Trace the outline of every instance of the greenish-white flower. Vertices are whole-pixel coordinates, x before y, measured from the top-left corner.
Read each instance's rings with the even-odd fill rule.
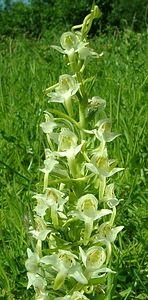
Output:
[[[35,300],[50,300],[48,293],[49,292],[43,291],[38,292],[40,293],[36,293],[36,295]]]
[[[97,130],[96,128],[91,130],[85,130],[83,131],[90,134],[94,134],[99,141],[103,143],[109,142],[113,141],[116,137],[120,136],[120,134],[112,132],[111,133],[111,128],[112,124],[110,119],[102,119],[104,120],[100,120],[96,123],[95,127],[97,127]],[[91,98],[95,101],[92,101],[92,104],[100,101],[98,100],[100,99],[95,99]],[[102,106],[106,105],[103,102],[103,98],[100,104]],[[95,97],[93,98],[97,98],[99,97]],[[103,110],[103,107],[102,108]]]
[[[90,56],[93,57],[98,58],[103,55],[103,53],[99,54],[95,52],[92,48],[88,47],[89,44],[88,43],[84,41],[80,41],[75,52],[78,53],[80,61],[81,60],[86,60],[88,56],[89,58]]]
[[[89,43],[84,39],[82,41],[82,36],[80,32],[75,33],[71,32],[67,32],[63,33],[60,40],[62,48],[57,46],[51,46],[55,49],[63,54],[67,54],[71,61],[73,60],[74,62],[75,58],[75,54],[78,54],[78,58],[81,60],[85,60],[86,58],[90,56],[98,57],[101,56],[97,54],[94,50],[89,47]]]
[[[43,292],[46,287],[47,285],[46,279],[43,276],[43,274],[41,275],[28,272],[27,271],[28,280],[28,284],[27,289],[28,289],[32,286],[33,286],[35,290],[43,290]]]
[[[27,252],[28,258],[26,261],[25,266],[28,272],[34,273],[38,273],[40,270],[39,265],[40,259],[37,253],[32,252],[31,249],[27,248]]]
[[[87,283],[87,279],[85,277],[82,272],[81,267],[76,261],[78,257],[69,251],[64,250],[60,250],[59,249],[58,254],[54,254],[49,256],[46,256],[41,259],[41,262],[46,265],[51,265],[51,267],[57,271],[57,275],[54,282],[54,289],[57,290],[63,285],[66,278],[67,277],[72,277],[77,281],[83,284],[85,284]]]
[[[61,132],[60,132],[58,141],[59,141],[58,151],[54,153],[56,153],[60,156],[64,157],[65,156],[69,158],[71,157],[72,158],[76,156],[81,150],[82,147],[84,143],[84,141],[81,142],[81,144],[77,145],[78,139],[76,135],[72,131],[67,128],[62,128]]]
[[[104,197],[103,195],[102,201],[107,203],[110,208],[114,208],[113,207],[118,205],[121,200],[122,199],[118,200],[116,197],[114,191],[114,184],[112,183],[108,185],[105,188]]]
[[[95,110],[99,111],[97,110],[101,111],[105,109],[106,105],[106,101],[98,96],[94,96],[94,97],[91,98],[93,99],[89,99],[88,102],[89,105],[88,106],[89,111],[93,111],[91,110],[97,111]]]
[[[87,270],[91,272],[95,271],[101,268],[102,266],[105,262],[106,258],[106,254],[104,248],[99,246],[93,246],[87,250],[86,253],[85,253],[81,247],[79,247],[81,256],[82,258],[83,263]]]
[[[27,250],[28,258],[25,263],[25,266],[27,270],[28,282],[28,284],[27,289],[29,289],[32,285],[36,291],[37,290],[44,291],[44,290],[47,285],[47,283],[44,277],[43,276],[43,272],[40,266],[40,258],[37,253],[33,253],[29,247]]]
[[[49,134],[53,132],[54,128],[58,127],[57,126],[56,121],[55,123],[54,118],[52,114],[48,113],[48,115],[46,112],[45,117],[46,121],[41,123],[40,126],[42,129],[44,133]]]
[[[114,242],[116,238],[118,233],[125,227],[123,226],[112,227],[110,224],[110,222],[106,222],[102,224],[101,224],[99,228],[99,233],[96,235],[97,239],[104,240],[107,242]]]
[[[54,160],[52,153],[49,157],[44,160],[44,168],[40,169],[40,172],[41,170],[44,174],[44,191],[47,188],[48,184],[48,177],[51,172],[54,171],[55,167],[60,163],[55,159]]]
[[[76,211],[73,211],[68,214],[74,216],[78,219],[82,220],[85,224],[84,239],[84,244],[87,245],[93,229],[93,225],[94,221],[99,219],[104,216],[112,213],[112,211],[107,209],[104,209],[98,210],[98,201],[96,197],[92,194],[86,194],[78,199],[78,202],[76,207]]]
[[[63,33],[60,39],[60,41],[62,48],[57,46],[51,46],[55,49],[63,54],[65,54],[69,56],[72,56],[75,52],[77,48],[77,46],[79,42],[78,36],[75,34],[71,32],[66,32],[64,33]]]
[[[111,132],[111,128],[112,124],[110,119],[103,119],[105,120],[100,120],[95,126],[99,129],[95,129],[94,132],[97,138],[102,142],[108,142],[112,141],[121,134]]]
[[[104,264],[106,260],[106,253],[103,247],[99,246],[91,246],[85,253],[84,251],[80,246],[79,249],[82,260],[87,272],[87,277],[88,279],[97,278],[101,276],[103,276],[99,274],[104,273],[108,273],[112,272],[115,273],[112,270],[104,266]]]
[[[95,153],[92,157],[90,161],[90,163],[87,163],[85,164],[87,169],[91,171],[93,173],[99,176],[108,177],[109,177],[120,171],[124,170],[124,168],[114,168],[113,164],[115,163],[115,160],[109,160],[108,157],[107,153],[107,149],[104,143],[102,143],[98,149],[97,149]]]
[[[55,92],[52,92],[47,94],[50,98],[50,102],[54,102],[63,103],[69,114],[72,115],[72,106],[71,99],[77,92],[80,86],[80,85],[75,79],[75,78],[70,75],[66,74],[59,76],[59,83],[57,87],[55,88]]]
[[[64,197],[64,193],[54,188],[46,188],[46,192],[43,194],[35,194],[33,197],[37,199],[37,205],[34,210],[35,210],[38,216],[43,217],[45,216],[46,212],[47,209],[50,208],[51,218],[54,225],[56,228],[58,225],[58,214],[63,211],[64,204],[66,203],[68,199]]]
[[[48,174],[52,172],[55,166],[59,164],[60,163],[56,160],[52,158],[46,158],[48,159],[44,160],[44,168],[39,170],[43,171],[42,172],[46,174],[47,173]]]
[[[48,227],[47,229],[47,224],[41,217],[37,216],[35,218],[36,225],[36,229],[32,229],[34,228],[30,227],[30,232],[33,236],[35,239],[39,240],[44,241],[51,230]]]

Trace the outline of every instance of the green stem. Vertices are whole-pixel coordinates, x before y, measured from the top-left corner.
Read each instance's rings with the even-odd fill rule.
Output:
[[[84,245],[87,245],[89,241],[89,239],[91,235],[93,228],[93,221],[92,221],[87,222],[86,220],[85,224],[84,239]]]
[[[64,105],[70,117],[74,116],[73,115],[73,110],[71,98],[67,99],[66,99],[64,103]]]
[[[66,119],[72,123],[78,128],[80,129],[79,123],[69,116],[64,113],[59,111],[60,110],[52,109],[47,110],[52,113],[61,117],[62,118]]]
[[[81,181],[83,182],[88,181],[92,176],[93,178],[94,174],[90,174],[90,175],[84,177],[72,178],[64,178],[52,180],[49,180],[48,183],[49,185],[62,183],[69,182],[81,182]]]
[[[86,122],[85,111],[85,107],[81,104],[79,104],[79,123],[81,128],[84,129],[86,128]],[[82,132],[82,135],[84,135],[84,132]]]
[[[112,276],[112,273],[108,273],[107,282],[107,293],[105,299],[106,300],[111,300],[112,298],[112,294],[111,296],[112,292],[111,294],[112,290],[113,284]],[[110,261],[109,268],[111,265],[111,259]]]
[[[79,103],[79,120],[81,129],[85,129],[87,125],[86,122],[86,111],[88,104],[88,99],[83,82],[83,78],[81,72],[77,72],[76,74],[78,82],[80,83],[80,87],[81,101]]]
[[[88,103],[88,99],[87,95],[85,91],[85,86],[84,88],[82,73],[78,72],[76,74],[78,82],[80,83],[80,90],[82,97],[82,103],[85,108],[87,108]]]
[[[75,157],[68,157],[68,162],[70,171],[72,176],[75,178],[77,177],[77,166],[76,162]]]
[[[51,216],[52,222],[54,226],[54,228],[56,228],[57,230],[58,226],[58,218],[57,211],[55,207],[56,206],[51,206]]]
[[[102,176],[100,176],[99,181],[99,200],[102,200],[103,198],[106,185],[106,177]]]
[[[42,257],[42,241],[41,240],[37,240],[36,248],[37,254],[40,256],[38,257]]]

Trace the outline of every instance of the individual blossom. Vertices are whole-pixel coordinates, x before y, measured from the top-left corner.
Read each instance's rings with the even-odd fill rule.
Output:
[[[94,134],[99,141],[103,143],[109,142],[113,141],[116,137],[120,136],[120,134],[112,132],[111,133],[111,128],[112,124],[110,119],[102,119],[104,120],[100,120],[96,123],[95,127],[97,127],[97,130],[96,128],[91,130],[85,130],[83,131],[90,134]],[[102,104],[99,105],[103,107],[106,104],[104,103],[102,98]],[[92,104],[98,101],[97,100],[98,99],[94,99],[91,104]],[[98,100],[99,103],[99,98]]]
[[[114,191],[114,184],[112,183],[108,185],[106,185],[104,195],[102,199],[103,202],[107,203],[107,204],[110,208],[114,208],[113,207],[118,205],[121,200],[122,199],[118,200],[116,197]]]
[[[38,216],[43,217],[45,216],[46,212],[47,209],[50,208],[50,211],[52,222],[55,228],[59,227],[58,226],[58,213],[62,212],[63,211],[63,207],[67,200],[67,198],[64,198],[64,193],[54,188],[46,188],[46,192],[43,194],[36,194],[32,197],[37,199],[37,205],[34,210],[35,210]]]
[[[47,224],[41,217],[37,216],[35,217],[36,229],[33,229],[33,227],[30,227],[30,232],[33,236],[36,239],[42,241],[44,241],[51,230],[48,227],[47,229]]]
[[[111,245],[115,240],[117,236],[117,234],[125,227],[123,226],[112,227],[111,220],[100,225],[98,232],[93,238],[92,240],[96,243],[99,242],[106,244],[107,256],[107,262],[108,264],[111,254],[112,250],[112,246]]]
[[[62,128],[62,129],[59,135],[58,144],[58,154],[63,157],[66,156],[67,158],[71,158],[76,156],[81,150],[82,147],[84,143],[84,141],[83,140],[81,144],[77,145],[78,139],[75,133],[70,130],[67,128]]]
[[[118,233],[122,230],[123,230],[124,226],[120,226],[114,227],[111,226],[110,222],[106,222],[100,225],[98,234],[96,234],[96,236],[95,241],[97,238],[97,242],[99,240],[103,240],[110,243],[114,242],[116,238]]]
[[[99,96],[96,96],[92,97],[92,99],[88,99],[88,110],[91,111],[97,111],[95,110],[99,111],[97,110],[101,111],[105,109],[106,105],[106,101],[100,97]]]
[[[99,176],[108,177],[109,177],[120,171],[124,170],[124,168],[115,168],[114,166],[115,160],[113,159],[108,159],[107,149],[104,143],[101,143],[98,149],[96,149],[94,154],[93,154],[91,159],[90,162],[85,164],[87,169],[88,169],[93,173]]]
[[[51,155],[47,157],[44,161],[44,168],[40,169],[40,172],[41,170],[44,174],[44,191],[45,191],[48,185],[48,178],[50,173],[55,170],[55,167],[60,163],[53,157],[52,153]]]
[[[69,56],[69,57],[73,57],[77,48],[77,46],[79,42],[78,36],[74,33],[70,32],[66,32],[64,33],[63,33],[60,39],[60,41],[62,48],[58,46],[52,45],[52,49],[53,48],[62,53],[63,54],[65,54]]]
[[[57,126],[57,124],[54,120],[54,119],[53,115],[49,113],[45,113],[45,122],[42,122],[40,125],[40,126],[42,129],[44,133],[49,134],[53,132],[54,128],[58,127]]]
[[[50,98],[50,102],[54,102],[63,103],[69,114],[70,115],[74,114],[73,113],[71,98],[76,94],[80,86],[80,85],[75,79],[75,78],[70,75],[66,74],[59,76],[59,83],[57,87],[55,88],[55,92],[52,92],[47,94]]]
[[[73,211],[69,213],[70,215],[74,216],[78,219],[82,220],[85,224],[84,237],[84,245],[87,245],[93,229],[93,225],[94,221],[99,219],[104,216],[112,213],[112,211],[107,209],[103,209],[99,210],[97,209],[98,203],[98,201],[96,197],[92,194],[86,194],[78,199],[78,202],[76,207],[76,211]]]
[[[100,142],[108,142],[112,141],[121,134],[111,132],[111,128],[112,124],[110,119],[104,119],[99,121],[98,121],[96,125],[94,126],[98,128],[94,130],[95,136],[96,134],[97,140],[98,138]]]
[[[104,142],[102,142],[98,148],[94,151],[93,150],[93,154],[89,163],[85,163],[86,168],[96,175],[98,178],[95,183],[95,188],[98,189],[99,187],[99,199],[101,202],[103,198],[106,185],[106,178],[110,177],[116,173],[121,171],[125,169],[123,168],[114,167],[115,163],[115,160],[113,159],[108,159],[108,155],[106,146]]]
[[[72,277],[77,281],[83,284],[85,284],[87,283],[87,279],[85,277],[82,272],[81,267],[76,261],[78,257],[69,251],[64,250],[60,250],[59,249],[58,254],[53,254],[49,256],[46,256],[41,259],[41,263],[45,264],[47,267],[47,265],[51,265],[52,268],[58,272],[54,281],[54,287],[53,285],[54,290],[57,290],[63,285],[66,278],[67,277]]]
[[[114,272],[108,268],[104,266],[104,264],[106,260],[106,253],[103,247],[99,246],[91,246],[85,253],[84,251],[80,246],[79,248],[80,254],[84,265],[86,269],[85,275],[86,274],[88,275],[86,276],[88,280],[93,278],[97,278],[103,275],[99,275],[102,273]]]
[[[35,300],[50,300],[49,295],[48,297],[48,292],[44,291],[39,291],[39,293],[36,293],[36,295]]]
[[[60,41],[62,47],[54,46],[51,47],[64,54],[68,55],[69,59],[69,60],[71,63],[75,62],[76,58],[76,54],[78,54],[78,59],[82,60],[86,60],[86,58],[90,56],[94,57],[98,57],[101,56],[97,54],[94,50],[89,47],[89,43],[84,39],[82,38],[82,34],[77,32],[76,33],[70,32],[66,32],[62,34]]]
[[[78,145],[77,146],[78,139],[74,132],[73,132],[67,128],[62,128],[62,129],[59,135],[58,142],[58,151],[53,153],[56,155],[62,157],[67,157],[69,168],[71,173],[73,177],[76,177],[77,175],[77,165],[75,159],[76,155],[80,152],[84,143],[84,141],[83,141]]]
[[[44,274],[42,269],[40,266],[40,258],[37,253],[33,253],[29,248],[27,250],[28,258],[25,263],[25,266],[27,270],[28,282],[27,290],[28,289],[32,286],[34,287],[35,291],[40,291],[44,292],[45,289],[47,285],[47,283],[44,277]]]

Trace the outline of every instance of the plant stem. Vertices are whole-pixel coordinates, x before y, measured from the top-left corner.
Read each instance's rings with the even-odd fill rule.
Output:
[[[113,295],[111,295],[113,283],[112,282],[112,273],[108,273],[107,282],[107,290],[105,300],[111,300],[112,299],[111,296]],[[111,259],[110,257],[110,261],[109,268],[111,265]]]

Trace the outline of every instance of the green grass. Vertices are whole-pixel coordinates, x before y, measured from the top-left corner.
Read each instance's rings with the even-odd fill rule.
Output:
[[[0,172],[1,188],[0,205],[1,203],[0,221],[0,299],[31,299],[32,291],[26,291],[27,281],[24,264],[26,259],[26,249],[33,243],[28,235],[28,229],[33,218],[32,212],[34,205],[32,198],[32,193],[38,190],[43,178],[38,169],[43,164],[44,154],[44,140],[39,125],[43,117],[43,111],[47,109],[47,100],[44,94],[44,89],[57,81],[59,75],[67,70],[62,61],[62,56],[48,46],[54,42],[46,39],[40,41],[16,40],[7,39],[0,44],[0,108],[1,138],[0,142],[1,152],[0,160],[1,168]],[[116,223],[126,227],[117,241],[114,250],[113,267],[116,271],[112,299],[148,299],[146,283],[147,279],[147,268],[146,263],[148,259],[147,253],[148,233],[147,217],[148,205],[146,199],[146,158],[147,154],[146,143],[147,116],[146,85],[147,81],[146,74],[147,67],[146,62],[146,34],[136,34],[130,31],[126,31],[120,36],[101,36],[94,39],[91,43],[97,52],[105,52],[99,61],[93,60],[88,64],[87,75],[91,77],[96,73],[94,85],[89,86],[92,95],[98,95],[107,100],[107,107],[108,115],[113,119],[113,129],[123,134],[109,147],[110,156],[117,159],[119,166],[126,168],[123,174],[115,177],[117,195],[125,200],[118,206]]]

